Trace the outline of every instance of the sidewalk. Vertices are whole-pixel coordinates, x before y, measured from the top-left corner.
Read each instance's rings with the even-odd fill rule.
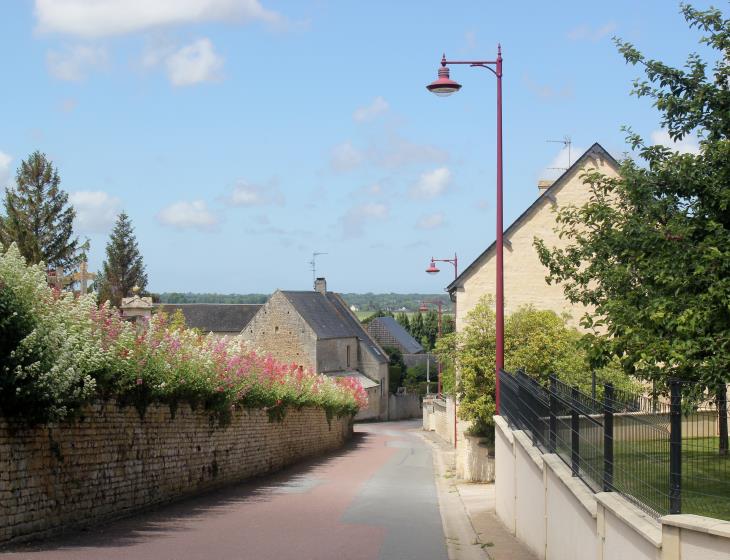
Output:
[[[509,532],[495,514],[494,485],[463,482],[455,478],[455,451],[434,433],[418,430],[418,434],[431,445],[433,450],[437,489],[449,556],[450,560],[537,560],[533,554]]]

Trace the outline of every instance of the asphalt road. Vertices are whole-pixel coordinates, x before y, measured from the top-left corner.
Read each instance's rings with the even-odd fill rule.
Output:
[[[410,430],[418,428],[421,421],[357,425],[354,440],[344,449],[269,476],[232,486],[112,523],[82,531],[57,539],[29,544],[0,552],[2,559],[124,560],[214,560],[218,559],[273,560],[295,559],[300,560],[447,560],[447,555],[434,478],[431,448]]]

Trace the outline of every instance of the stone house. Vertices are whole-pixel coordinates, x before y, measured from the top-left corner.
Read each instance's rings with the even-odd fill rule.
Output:
[[[187,327],[195,328],[206,334],[211,333],[217,336],[238,336],[263,305],[259,304],[199,304],[163,304],[155,306],[157,311],[163,311],[171,315],[180,310],[184,316]]]
[[[260,352],[268,354],[281,361],[298,364],[315,372],[334,377],[356,377],[366,390],[369,398],[369,408],[360,411],[355,419],[388,419],[388,357],[382,348],[368,333],[340,296],[326,290],[326,281],[321,278],[316,280],[315,291],[291,291],[277,290],[261,308],[242,331],[241,336]]]
[[[599,143],[595,143],[584,153],[556,181],[540,181],[536,198],[518,218],[504,230],[504,280],[505,314],[509,315],[522,306],[529,305],[567,315],[572,326],[579,327],[579,320],[586,310],[583,306],[571,303],[565,298],[562,285],[548,285],[545,279],[547,271],[540,261],[533,243],[535,238],[543,239],[549,247],[564,247],[567,242],[555,233],[555,213],[558,208],[567,205],[581,205],[588,201],[591,193],[580,176],[587,171],[595,169],[608,176],[617,176],[619,164]],[[496,242],[492,244],[470,264],[447,288],[458,309],[456,324],[457,331],[462,331],[467,314],[485,294],[495,294]]]
[[[401,325],[392,317],[376,317],[368,324],[367,329],[368,333],[383,347],[393,347],[398,349],[403,355],[410,354],[420,354],[424,353],[424,349],[420,343]]]

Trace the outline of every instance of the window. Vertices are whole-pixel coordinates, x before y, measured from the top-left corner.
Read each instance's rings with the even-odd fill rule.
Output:
[[[351,364],[351,349],[350,345],[347,345],[346,350],[346,362],[347,368],[350,368]]]
[[[279,329],[279,327],[277,326],[275,326],[275,333],[278,333]]]

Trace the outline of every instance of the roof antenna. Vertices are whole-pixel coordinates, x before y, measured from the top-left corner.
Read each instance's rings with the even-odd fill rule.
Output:
[[[572,163],[571,160],[571,151],[572,141],[570,136],[566,135],[562,140],[546,140],[546,142],[551,143],[557,143],[561,144],[568,149],[568,165],[566,168],[560,167],[552,167],[547,169],[556,170],[567,171],[570,167]]]
[[[313,252],[312,255],[312,259],[309,263],[311,267],[312,272],[313,284],[313,289],[316,289],[316,257],[321,255],[325,255],[329,253],[321,252]]]

